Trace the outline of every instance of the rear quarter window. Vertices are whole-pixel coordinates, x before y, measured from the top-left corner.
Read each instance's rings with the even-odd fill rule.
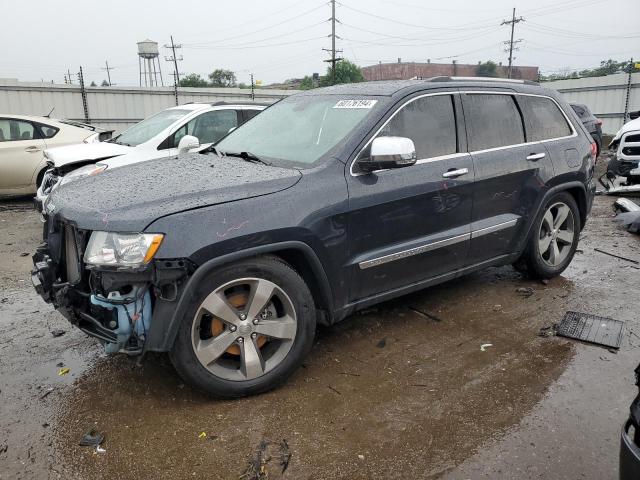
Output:
[[[527,141],[539,141],[568,136],[572,134],[572,130],[564,115],[556,103],[549,98],[545,97],[528,96],[522,95],[518,97],[518,101],[522,110],[527,131]]]
[[[465,94],[464,99],[464,113],[466,121],[468,140],[470,152],[525,143],[525,139],[521,116],[512,96],[507,94]]]

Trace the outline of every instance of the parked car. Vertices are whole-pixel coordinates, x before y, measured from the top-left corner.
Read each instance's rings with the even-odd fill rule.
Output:
[[[640,390],[630,407],[630,413],[629,417],[623,426],[621,434],[621,447],[620,452],[619,475],[619,480],[637,480],[640,476]],[[635,370],[636,384],[640,389],[640,365]]]
[[[634,194],[640,192],[640,118],[636,118],[623,125],[610,142],[609,148],[614,152],[609,161],[607,166],[607,170],[599,179],[600,183],[605,187],[605,191],[609,194]],[[636,115],[630,115],[631,118]],[[634,114],[639,112],[631,112]]]
[[[35,252],[32,280],[37,291],[84,332],[103,341],[108,352],[168,351],[179,374],[189,383],[218,396],[233,397],[263,392],[284,382],[300,365],[312,344],[317,323],[331,325],[359,309],[490,266],[515,263],[533,276],[547,278],[559,275],[572,260],[594,196],[595,143],[558,93],[524,81],[441,78],[429,81],[416,80],[351,84],[313,90],[286,98],[225,137],[206,154],[193,154],[135,164],[56,188],[45,204],[50,219],[45,243]]]
[[[597,146],[597,155],[600,155],[602,144],[602,120],[595,117],[587,106],[583,104],[571,103],[572,108],[578,116],[587,130],[595,141]]]
[[[45,158],[50,166],[34,201],[39,211],[43,201],[63,176],[67,181],[88,175],[95,175],[105,170],[153,159],[171,156],[194,149],[203,148],[216,142],[232,130],[252,118],[265,108],[266,104],[234,102],[236,103],[219,102],[215,103],[192,103],[166,109],[134,125],[115,137],[110,142],[87,145],[81,144],[45,150]]]
[[[31,194],[35,193],[38,185],[40,184],[47,166],[43,153],[46,148],[76,143],[83,143],[88,144],[105,140],[111,137],[111,131],[100,129],[93,126],[67,120],[57,120],[46,117],[21,115],[0,114],[0,197],[18,196]]]

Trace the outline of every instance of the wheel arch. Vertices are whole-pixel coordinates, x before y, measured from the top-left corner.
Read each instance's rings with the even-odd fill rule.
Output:
[[[170,316],[163,315],[164,318],[154,318],[152,326],[165,331],[150,332],[148,351],[167,351],[172,348],[181,320],[193,299],[193,292],[200,281],[213,271],[223,266],[260,256],[269,255],[276,256],[291,266],[303,279],[308,285],[314,300],[317,311],[321,312],[317,320],[320,324],[332,324],[334,310],[330,283],[320,259],[308,244],[298,241],[287,241],[273,244],[258,246],[216,257],[207,261],[199,266],[187,282],[179,297],[176,307]]]

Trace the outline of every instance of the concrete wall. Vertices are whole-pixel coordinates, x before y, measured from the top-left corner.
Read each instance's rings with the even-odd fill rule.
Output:
[[[614,134],[623,124],[628,79],[628,75],[623,73],[599,77],[594,77],[544,82],[543,86],[557,90],[570,102],[581,103],[587,105],[594,115],[603,120],[603,132],[607,134]],[[640,110],[640,73],[633,73],[629,101],[629,111],[635,111]]]
[[[476,76],[477,64],[429,63],[399,62],[401,63],[390,63],[368,66],[362,68],[364,78],[371,81],[380,80],[385,80],[408,79],[415,77],[426,78],[438,76]],[[513,66],[512,78],[537,81],[538,77],[538,67],[524,66]],[[505,78],[508,76],[508,67],[504,66],[497,66],[496,70],[497,76]]]
[[[161,110],[175,105],[175,100],[173,87],[144,88],[134,87],[87,87],[87,99],[90,122],[96,126],[120,131]],[[52,118],[63,118],[81,121],[85,121],[81,92],[78,85],[58,85],[43,83],[27,83],[9,79],[0,79],[0,114],[45,115],[53,108]],[[178,103],[229,101],[251,101],[251,90],[235,88],[179,88]],[[255,89],[255,102],[270,103],[297,92],[289,90],[267,90]]]

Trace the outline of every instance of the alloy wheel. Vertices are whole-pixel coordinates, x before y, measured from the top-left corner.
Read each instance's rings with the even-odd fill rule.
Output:
[[[214,375],[227,380],[243,381],[257,378],[269,372],[284,360],[293,344],[297,329],[297,319],[295,309],[290,299],[283,289],[271,281],[261,278],[242,278],[222,285],[206,297],[197,310],[192,325],[192,343],[195,354],[199,362]]]
[[[538,246],[539,253],[543,261],[550,266],[555,267],[563,263],[570,253],[574,241],[575,223],[575,218],[569,206],[562,202],[558,202],[550,206],[545,213],[540,226]]]

